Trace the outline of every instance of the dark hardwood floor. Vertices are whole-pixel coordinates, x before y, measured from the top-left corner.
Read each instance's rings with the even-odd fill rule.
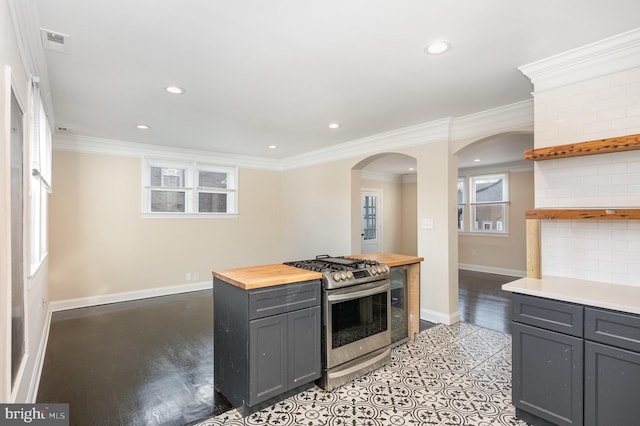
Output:
[[[213,389],[213,313],[212,292],[209,290],[54,313],[37,400],[39,402],[70,404],[70,425],[183,425],[190,424],[227,410],[231,406]],[[517,278],[459,270],[460,313],[462,321],[505,332],[510,332],[510,316],[511,294],[500,289],[501,285]],[[426,321],[420,321],[421,330],[436,325]]]
[[[228,403],[213,392],[213,315],[212,290],[202,291],[54,313],[37,400],[39,402],[70,404],[70,425],[186,425],[229,409]]]
[[[459,308],[461,321],[487,328],[511,334],[511,293],[501,289],[502,284],[518,279],[519,277],[508,276],[463,270],[459,270]]]

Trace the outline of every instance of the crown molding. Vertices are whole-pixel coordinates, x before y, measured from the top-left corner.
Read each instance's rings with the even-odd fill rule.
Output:
[[[535,93],[563,86],[640,66],[640,27],[578,48],[574,49],[522,66],[518,68],[523,74],[530,78],[535,88]]]
[[[233,165],[241,167],[274,170],[287,170],[356,157],[364,157],[376,154],[395,151],[409,147],[453,140],[452,135],[457,139],[468,138],[480,138],[511,130],[533,127],[533,102],[532,99],[455,118],[450,117],[382,133],[298,155],[280,159],[266,159],[259,157],[237,155],[136,143],[96,137],[70,134],[53,134],[54,150],[107,155],[140,157],[145,156],[167,157],[179,159],[206,161],[222,165]]]
[[[104,155],[134,157],[154,156],[159,157],[166,157],[178,160],[197,161],[217,164],[258,169],[281,170],[279,160],[204,151],[128,142],[116,140],[70,134],[66,135],[56,134],[53,139],[53,150],[62,151]]]
[[[453,119],[451,135],[451,140],[456,141],[465,139],[480,138],[489,135],[493,135],[509,131],[528,129],[533,130],[534,119],[533,98],[522,101],[474,113],[459,117]]]
[[[299,155],[289,157],[283,160],[282,165],[283,169],[291,169],[360,156],[364,156],[387,152],[418,145],[447,141],[449,136],[451,118],[445,118],[374,135]]]

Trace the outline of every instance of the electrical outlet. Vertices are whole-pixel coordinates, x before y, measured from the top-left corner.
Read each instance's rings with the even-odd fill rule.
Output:
[[[194,272],[193,275],[193,280],[198,280],[199,278],[199,274],[198,272]]]
[[[475,256],[476,254],[476,250],[474,249],[471,250],[471,255]]]
[[[190,272],[186,272],[185,275],[185,279],[186,281],[190,281],[192,277],[191,273]]]

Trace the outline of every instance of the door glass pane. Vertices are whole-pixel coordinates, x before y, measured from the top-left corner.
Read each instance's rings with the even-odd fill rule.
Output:
[[[151,212],[185,212],[185,203],[186,193],[182,191],[171,191],[151,190]]]
[[[348,344],[373,335],[383,332],[387,330],[387,291],[369,296],[346,301],[333,303],[331,306],[332,342],[332,348],[335,349]]]
[[[362,224],[363,236],[364,240],[370,240],[376,238],[377,223],[377,196],[364,196],[363,199]]]

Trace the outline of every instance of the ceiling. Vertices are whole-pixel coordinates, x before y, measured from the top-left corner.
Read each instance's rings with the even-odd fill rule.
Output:
[[[34,0],[41,27],[70,36],[65,41],[66,53],[45,51],[56,127],[68,128],[69,133],[124,141],[275,159],[282,159],[388,131],[446,117],[456,117],[532,98],[532,84],[516,67],[638,27],[639,0],[539,0],[535,1],[479,0],[325,0],[321,2],[294,0]],[[424,54],[423,47],[433,39],[447,39],[452,46],[449,52],[436,56]],[[170,84],[186,88],[183,95],[170,95],[163,90]],[[333,121],[341,124],[336,130],[327,128]],[[137,123],[150,126],[149,130],[136,129]]]

